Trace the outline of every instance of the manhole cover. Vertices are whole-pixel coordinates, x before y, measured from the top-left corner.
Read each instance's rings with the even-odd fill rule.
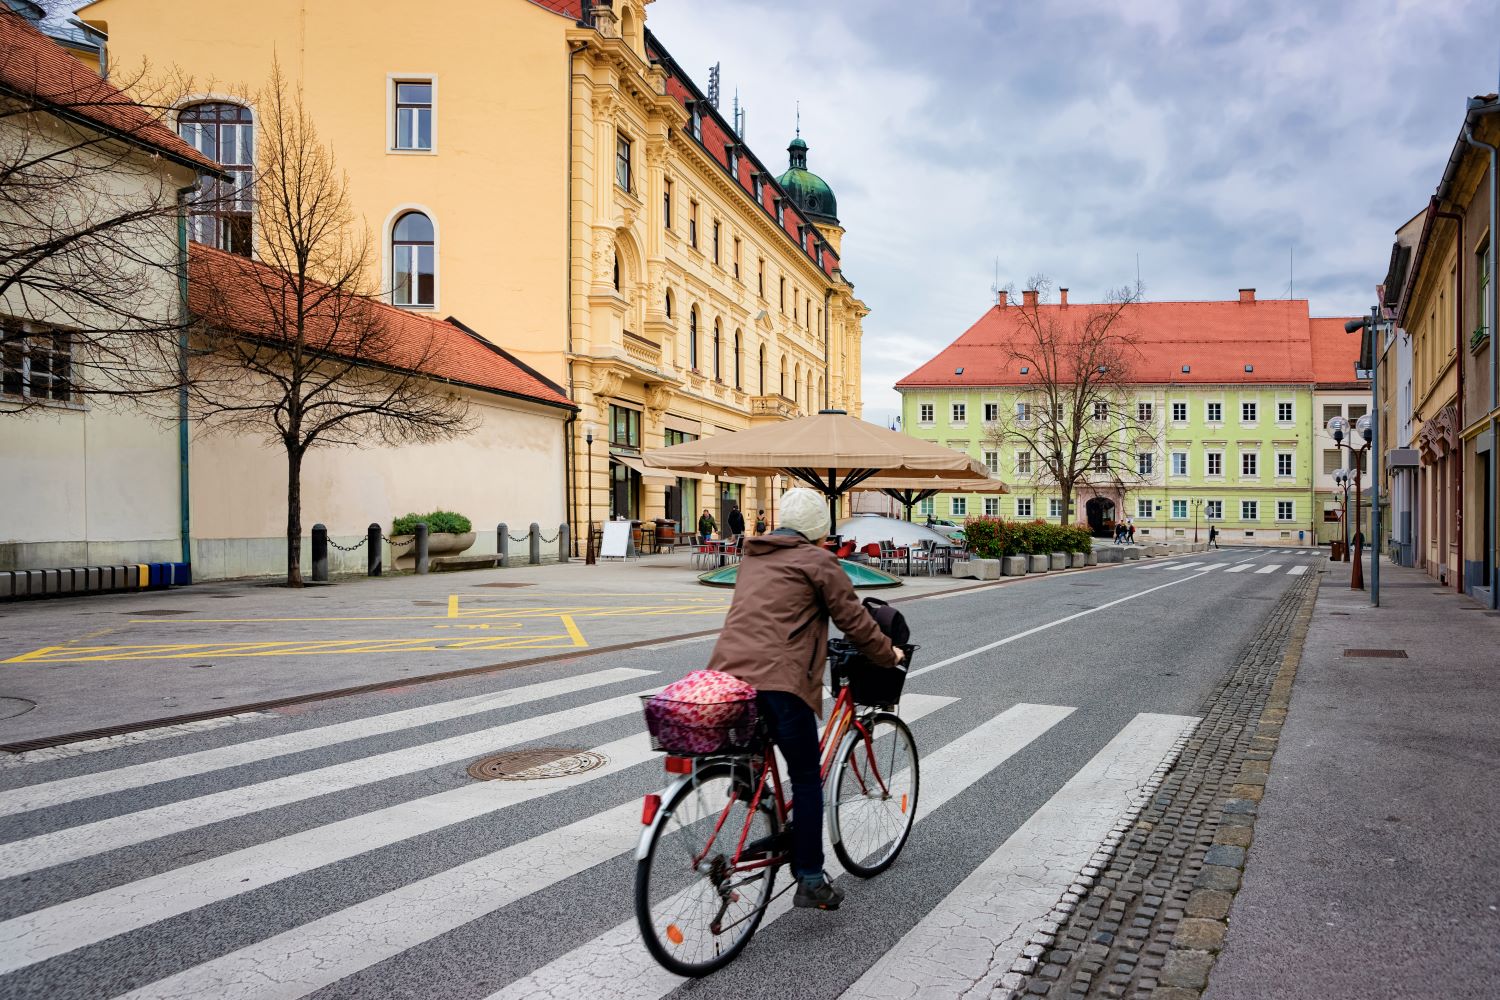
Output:
[[[22,715],[36,708],[36,703],[27,699],[21,698],[0,696],[0,719],[7,719]]]
[[[1408,658],[1407,652],[1402,649],[1345,649],[1342,655],[1347,658]]]
[[[580,774],[597,768],[609,762],[605,756],[593,751],[565,748],[530,748],[492,755],[474,762],[467,769],[470,776],[479,780],[529,780],[564,777]]]
[[[477,587],[490,588],[510,588],[508,589],[529,587],[536,586],[532,583],[514,582],[493,582],[473,585]]]

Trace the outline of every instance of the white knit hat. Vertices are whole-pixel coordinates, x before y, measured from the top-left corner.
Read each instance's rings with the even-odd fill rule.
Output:
[[[795,488],[785,492],[781,499],[780,527],[797,531],[809,539],[815,541],[827,535],[830,529],[830,522],[827,500],[822,494],[806,488]]]

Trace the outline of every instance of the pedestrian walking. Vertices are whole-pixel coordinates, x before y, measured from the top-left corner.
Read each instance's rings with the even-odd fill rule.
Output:
[[[717,523],[708,510],[704,509],[698,521],[698,530],[700,541],[708,541],[717,529]]]
[[[1208,537],[1209,541],[1209,546],[1214,549],[1220,549],[1217,539],[1219,533],[1217,528],[1215,525],[1211,525]]]
[[[1136,529],[1132,519],[1127,519],[1127,536],[1129,544],[1135,544],[1135,537]]]
[[[765,510],[760,508],[757,512],[754,528],[754,533],[758,536],[766,534],[769,529],[769,525]]]
[[[737,503],[733,504],[726,520],[727,534],[733,538],[745,534],[746,524],[744,516]]]

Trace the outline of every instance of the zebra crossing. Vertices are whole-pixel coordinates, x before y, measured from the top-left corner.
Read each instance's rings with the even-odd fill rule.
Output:
[[[1165,574],[1183,573],[1188,574],[1221,571],[1225,574],[1240,574],[1300,576],[1308,572],[1312,564],[1307,562],[1288,562],[1286,557],[1295,555],[1306,556],[1312,553],[1305,549],[1289,550],[1266,550],[1257,552],[1247,558],[1233,559],[1172,559],[1141,563],[1137,568],[1143,571],[1160,571]],[[1277,561],[1260,562],[1263,558]]]
[[[4,776],[14,786],[0,796],[0,995],[57,998],[296,998],[308,996],[432,996],[499,999],[667,996],[684,983],[654,964],[639,941],[629,891],[643,795],[666,783],[637,716],[640,694],[660,688],[660,672],[612,667],[508,689],[277,733],[221,730],[209,748],[174,752],[172,739],[138,746],[123,764],[113,750],[79,761],[26,766]],[[885,997],[930,965],[968,983],[989,974],[973,962],[981,950],[1001,975],[1033,931],[1112,828],[1148,795],[1151,776],[1198,721],[1194,717],[1145,713],[1122,718],[1107,735],[1075,722],[1076,706],[1018,703],[976,720],[961,712],[963,698],[929,692],[914,680],[901,709],[923,748],[922,786],[911,852],[943,851],[944,842],[922,837],[935,815],[1006,786],[994,780],[1039,741],[1087,740],[1098,751],[1072,774],[1060,774],[1047,800],[1013,831],[995,831],[986,857],[943,895],[900,915],[909,925],[893,952],[869,968],[848,968],[847,997]],[[521,920],[504,934],[505,978],[489,979],[484,960],[502,953],[499,940],[470,957],[473,979],[446,975],[442,991],[412,993],[410,981],[427,982],[436,951],[519,907],[542,906],[551,894],[569,897],[564,909],[585,933],[556,946],[547,930]],[[520,781],[471,781],[462,767],[477,756],[544,740],[588,747],[607,762],[577,774]],[[793,918],[789,893],[775,900],[761,931]],[[605,894],[569,889],[583,882],[611,886]],[[858,909],[815,919],[860,921]],[[389,738],[407,745],[368,752]],[[902,879],[900,861],[881,881]]]

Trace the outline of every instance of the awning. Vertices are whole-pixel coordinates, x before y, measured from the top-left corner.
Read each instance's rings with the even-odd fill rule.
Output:
[[[675,483],[679,473],[656,469],[649,469],[637,458],[614,454],[610,456],[611,461],[625,466],[640,474],[644,480],[660,484],[670,484]]]
[[[742,485],[749,485],[749,477],[745,477],[722,475],[716,477],[718,482]]]

